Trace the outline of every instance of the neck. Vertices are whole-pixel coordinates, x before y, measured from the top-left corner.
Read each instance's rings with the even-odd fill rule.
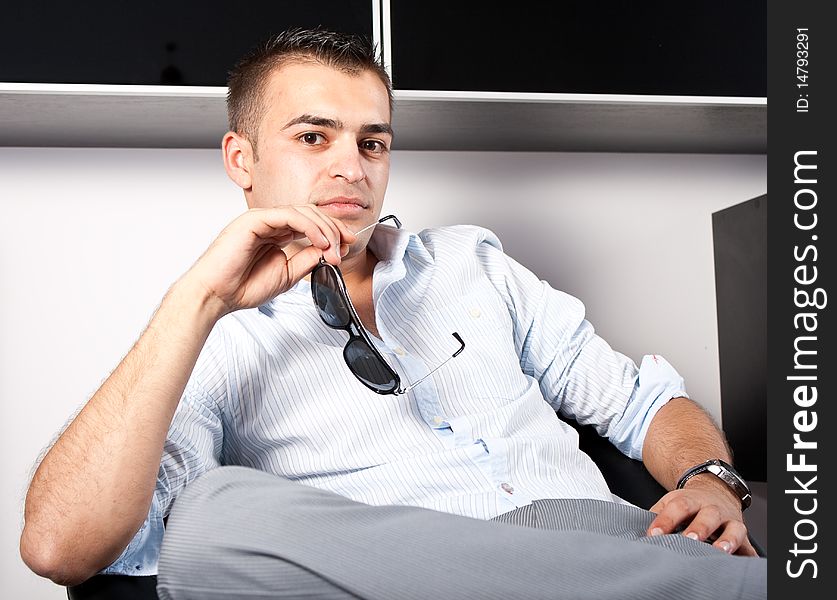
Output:
[[[342,273],[347,286],[350,289],[362,284],[372,277],[376,265],[378,261],[377,257],[365,246],[359,253],[355,254],[351,253],[343,258],[339,267]]]

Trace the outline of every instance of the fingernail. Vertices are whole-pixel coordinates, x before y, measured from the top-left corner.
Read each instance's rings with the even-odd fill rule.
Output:
[[[662,528],[656,527],[650,531],[650,536],[658,536],[663,534]]]
[[[349,245],[347,244],[341,244],[340,248],[341,256],[341,257],[345,257],[348,254],[349,250]]]
[[[690,532],[685,536],[696,541],[700,540],[699,539],[699,537],[697,533],[693,532]]]
[[[731,545],[728,541],[724,541],[720,543],[720,547],[722,548],[724,552],[729,553],[731,549]]]
[[[323,242],[329,246],[331,245],[328,239],[325,235],[321,235],[322,239]]]

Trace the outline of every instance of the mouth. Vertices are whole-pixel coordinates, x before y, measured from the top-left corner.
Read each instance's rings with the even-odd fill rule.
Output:
[[[363,209],[367,207],[361,198],[337,196],[317,203],[317,206],[322,208],[327,206],[337,208],[358,208]]]

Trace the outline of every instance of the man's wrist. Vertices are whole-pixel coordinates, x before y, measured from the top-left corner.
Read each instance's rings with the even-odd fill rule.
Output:
[[[722,494],[731,500],[736,505],[741,506],[740,498],[737,495],[729,486],[713,474],[706,472],[692,477],[683,485],[681,489],[701,489],[709,491],[715,494]]]
[[[680,478],[676,486],[677,490],[683,488],[691,482],[698,478],[712,486],[720,485],[732,496],[736,498],[740,505],[742,511],[751,504],[751,494],[748,485],[733,467],[722,459],[711,459],[687,469]]]
[[[193,314],[211,328],[220,318],[230,312],[229,308],[218,296],[213,294],[203,285],[186,276],[176,281],[169,290],[164,301],[173,303],[189,314]]]

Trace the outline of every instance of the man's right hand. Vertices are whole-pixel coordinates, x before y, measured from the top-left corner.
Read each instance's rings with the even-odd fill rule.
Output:
[[[263,209],[250,209],[227,226],[183,278],[205,290],[220,316],[240,309],[255,307],[291,288],[314,268],[322,255],[329,263],[337,265],[357,237],[341,221],[331,218],[312,205],[305,205]],[[312,244],[296,252],[286,250],[289,244],[306,237]]]

